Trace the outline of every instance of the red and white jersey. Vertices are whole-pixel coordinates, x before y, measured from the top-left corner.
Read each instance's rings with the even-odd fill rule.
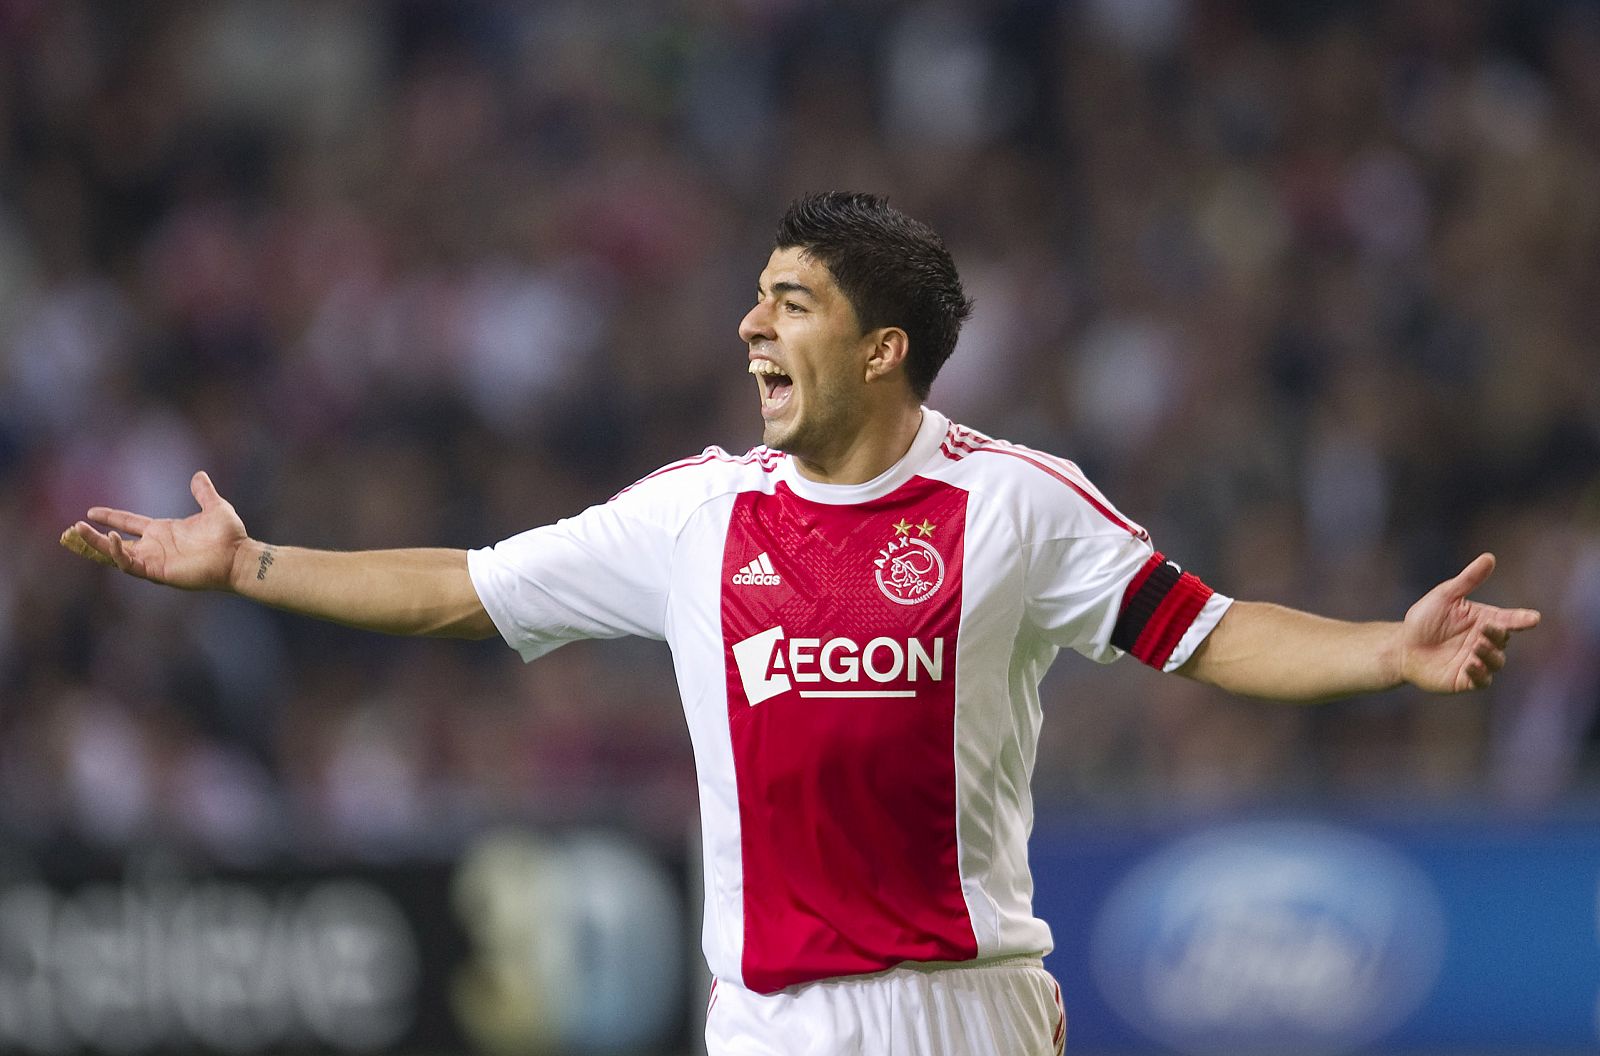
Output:
[[[974,433],[927,409],[907,456],[874,481],[835,487],[806,480],[788,455],[762,447],[737,457],[716,449],[661,469],[600,506],[468,555],[472,581],[499,631],[529,661],[573,639],[639,635],[669,642],[697,763],[705,868],[704,950],[714,975],[764,993],[823,978],[879,971],[906,961],[963,961],[1049,952],[1050,929],[1033,915],[1027,844],[1033,819],[1030,785],[1041,718],[1037,684],[1063,646],[1105,663],[1126,652],[1167,671],[1185,662],[1230,603],[1169,561],[1067,461]]]

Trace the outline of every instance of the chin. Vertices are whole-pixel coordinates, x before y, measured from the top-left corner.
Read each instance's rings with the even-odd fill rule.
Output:
[[[764,445],[771,449],[785,452],[791,454],[795,454],[796,440],[803,438],[798,437],[798,431],[792,423],[783,423],[767,421],[763,423],[762,440]]]

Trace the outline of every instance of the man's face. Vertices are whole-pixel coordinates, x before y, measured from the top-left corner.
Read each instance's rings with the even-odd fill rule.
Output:
[[[774,250],[758,281],[758,301],[740,323],[739,334],[749,347],[750,369],[759,386],[764,444],[810,461],[822,461],[838,455],[854,439],[865,411],[865,371],[872,340],[863,333],[854,309],[825,266],[796,248]]]

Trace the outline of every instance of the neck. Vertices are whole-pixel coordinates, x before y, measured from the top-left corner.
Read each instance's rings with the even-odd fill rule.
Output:
[[[922,410],[919,403],[912,402],[868,417],[854,434],[842,441],[837,450],[810,456],[795,455],[796,466],[802,476],[818,483],[841,485],[860,484],[876,478],[905,456],[914,441],[922,421]]]

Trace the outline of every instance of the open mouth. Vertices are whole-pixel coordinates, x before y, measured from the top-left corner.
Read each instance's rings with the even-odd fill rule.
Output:
[[[763,359],[750,360],[748,371],[757,378],[761,396],[763,416],[770,416],[781,411],[790,399],[793,388],[793,381],[775,362]]]

